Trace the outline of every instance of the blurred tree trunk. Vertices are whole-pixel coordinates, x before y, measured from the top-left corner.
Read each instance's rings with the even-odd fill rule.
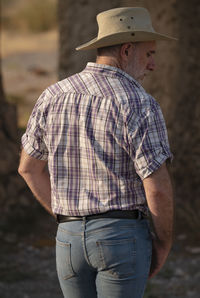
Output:
[[[172,122],[174,127],[173,129],[172,142],[174,150],[176,153],[174,172],[176,179],[176,183],[177,187],[176,191],[180,200],[180,204],[187,201],[192,207],[194,211],[194,216],[198,217],[198,222],[200,217],[200,202],[199,198],[200,194],[200,90],[199,86],[200,78],[200,61],[199,57],[200,39],[200,32],[199,28],[200,20],[200,2],[197,0],[186,1],[188,0],[176,0],[176,6],[178,21],[179,47],[179,52],[177,56],[178,64],[178,74],[176,82],[176,89],[174,93],[176,100],[174,105]]]
[[[88,61],[95,61],[95,53],[92,51],[76,51],[75,48],[79,45],[88,41],[96,36],[97,32],[97,28],[95,20],[97,14],[102,11],[115,7],[119,7],[121,0],[109,0],[111,1],[103,0],[99,1],[89,0],[82,0],[78,1],[70,0],[58,0],[58,14],[59,26],[60,40],[59,44],[60,48],[59,55],[59,76],[61,79],[74,73],[78,72],[83,69]]]
[[[2,76],[1,71],[0,72],[0,103],[2,104],[4,102],[5,98],[3,87],[2,80]],[[1,61],[0,63],[0,70],[1,70]]]
[[[27,188],[25,184],[18,174],[17,170],[18,166],[19,154],[20,147],[19,146],[19,137],[17,125],[17,119],[16,106],[9,103],[6,100],[3,88],[2,74],[1,67],[0,67],[0,147],[0,200],[1,224],[7,221],[7,220],[11,215],[13,220],[18,213],[23,216],[25,212],[25,208],[21,208],[28,205],[27,198],[31,194],[27,193]],[[0,66],[1,66],[1,56],[0,58]]]

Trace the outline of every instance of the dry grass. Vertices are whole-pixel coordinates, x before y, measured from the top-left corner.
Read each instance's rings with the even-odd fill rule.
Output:
[[[57,49],[58,38],[58,34],[56,30],[54,30],[46,32],[36,33],[32,34],[23,32],[15,32],[7,30],[3,30],[1,33],[1,39],[2,43],[1,50],[1,54],[3,58],[10,55],[15,54],[23,53],[27,53],[39,51],[41,52],[50,51]]]
[[[18,124],[20,128],[25,127],[36,100],[45,88],[53,83],[57,80],[57,54],[58,34],[55,30],[36,34],[30,34],[18,32],[4,31],[2,33],[2,68],[4,89],[9,101],[13,102],[17,105],[18,115]]]
[[[33,0],[29,1],[21,0],[15,1],[17,0],[3,0],[2,3],[3,17],[2,19],[4,28],[7,29],[16,31],[16,30],[32,32],[39,32],[51,30],[56,27],[57,23],[57,8],[56,10],[57,0]]]

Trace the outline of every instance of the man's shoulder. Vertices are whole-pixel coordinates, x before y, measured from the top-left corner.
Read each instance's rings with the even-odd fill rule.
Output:
[[[47,95],[55,97],[63,94],[67,92],[73,92],[74,88],[73,87],[70,83],[71,79],[75,78],[76,74],[74,75],[66,78],[62,80],[58,81],[55,83],[47,87],[45,91]]]
[[[131,114],[131,111],[135,113],[142,114],[149,110],[154,111],[158,109],[159,108],[159,104],[154,97],[147,92],[146,91],[141,85],[132,83],[132,84],[129,85],[129,92],[125,93],[127,94],[126,100],[124,101],[124,105],[130,112]]]
[[[145,109],[149,110],[149,109],[153,111],[158,109],[159,105],[159,104],[154,97],[145,91],[145,94],[144,92],[140,99],[141,107]]]

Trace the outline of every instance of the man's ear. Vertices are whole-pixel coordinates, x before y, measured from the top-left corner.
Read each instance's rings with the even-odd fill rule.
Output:
[[[132,51],[133,44],[131,43],[126,43],[122,45],[120,50],[120,54],[121,58],[125,61],[127,61],[130,54],[131,49]]]

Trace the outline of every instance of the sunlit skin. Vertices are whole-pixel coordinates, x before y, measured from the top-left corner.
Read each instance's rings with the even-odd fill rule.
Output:
[[[141,84],[145,77],[149,72],[154,71],[155,67],[155,60],[154,56],[156,52],[156,41],[148,41],[146,42],[140,42],[134,43],[130,42],[128,43],[122,44],[121,48],[114,54],[109,52],[103,56],[97,57],[97,63],[102,64],[113,66],[123,70],[135,79]]]
[[[126,65],[125,65],[123,70],[126,71],[126,72],[140,83],[144,80],[145,76],[148,75],[149,72],[154,71],[156,65],[155,64],[155,60],[154,56],[156,52],[156,43],[155,41],[151,41],[149,42],[142,42],[135,44],[130,44],[130,48],[128,50],[128,59]]]

